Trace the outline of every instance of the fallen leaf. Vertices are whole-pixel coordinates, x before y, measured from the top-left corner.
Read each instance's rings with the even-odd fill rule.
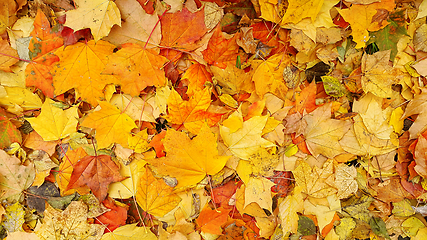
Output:
[[[17,51],[11,47],[7,40],[0,39],[0,52],[3,54],[0,54],[0,70],[8,72],[11,72],[10,66],[11,68],[11,66],[19,61],[19,57]]]
[[[111,55],[115,46],[105,41],[90,41],[86,43],[77,43],[73,45],[58,49],[55,53],[61,60],[55,65],[51,71],[53,78],[53,82],[55,89],[55,94],[59,95],[67,91],[72,88],[76,88],[83,100],[94,106],[97,106],[97,100],[102,100],[104,97],[103,90],[106,85],[112,83],[119,83],[115,76],[101,74],[106,66],[108,60],[107,56]]]
[[[229,213],[232,209],[225,209],[221,207],[214,210],[210,209],[207,204],[206,206],[201,212],[199,216],[196,221],[197,224],[202,232],[219,235],[221,235],[223,230],[222,231],[221,225],[225,223],[227,221]]]
[[[299,0],[290,0],[289,3],[288,9],[286,11],[284,16],[283,16],[281,24],[284,24],[289,22],[293,23],[297,23],[303,19],[303,18],[310,17],[312,21],[313,22],[316,18],[323,4],[323,0],[318,1],[314,0],[305,1]]]
[[[19,200],[21,192],[30,187],[35,177],[35,172],[34,165],[31,163],[26,166],[21,164],[20,160],[14,156],[10,156],[4,151],[0,149],[0,176],[2,180],[0,184],[0,199]]]
[[[122,91],[133,96],[138,96],[142,90],[148,86],[153,86],[160,87],[166,85],[165,73],[162,69],[167,61],[165,57],[159,55],[153,50],[144,48],[137,44],[127,43],[128,44],[123,44],[121,49],[108,57],[108,63],[105,67],[105,70],[101,71],[104,76],[108,74],[116,76],[120,79],[120,83],[122,87]]]
[[[337,187],[338,191],[337,196],[339,199],[343,199],[347,198],[358,191],[358,185],[356,179],[357,175],[357,171],[355,167],[353,166],[348,166],[345,164],[339,164],[339,165],[335,167],[335,186]]]
[[[167,120],[171,123],[179,125],[176,129],[180,130],[183,126],[189,131],[193,133],[197,134],[206,122],[209,126],[215,125],[221,118],[222,114],[214,113],[207,111],[212,101],[210,96],[211,92],[210,88],[206,87],[202,90],[197,92],[187,101],[183,101],[180,95],[173,89],[168,99],[168,114]]]
[[[294,233],[298,232],[298,224],[299,216],[297,213],[303,211],[303,204],[301,204],[303,201],[303,197],[301,193],[303,187],[297,186],[293,190],[292,194],[287,196],[284,200],[279,206],[279,216],[282,222],[282,230],[285,234],[289,232]]]
[[[166,157],[158,158],[147,161],[157,168],[160,173],[177,179],[178,183],[177,188],[182,187],[187,187],[196,184],[202,180],[208,175],[213,175],[219,172],[225,165],[229,157],[225,156],[218,156],[217,143],[216,144],[217,139],[214,133],[213,134],[207,125],[203,125],[197,136],[191,139],[183,132],[178,132],[172,129],[168,130],[162,144],[165,146]]]
[[[154,240],[158,239],[156,235],[152,233],[148,227],[137,227],[137,223],[133,223],[135,224],[129,224],[122,226],[118,228],[112,232],[107,233],[102,236],[101,240],[115,240],[119,239],[126,240],[135,240],[139,239],[150,240]]]
[[[263,130],[268,120],[268,116],[255,116],[244,122],[237,122],[230,126],[220,125],[220,132],[221,136],[228,148],[234,156],[247,160],[248,160],[250,156],[257,152],[259,148],[263,147],[266,148],[275,146],[275,144],[261,137],[262,130]],[[234,115],[230,115],[228,119],[232,119]],[[235,129],[233,132],[233,128]],[[240,115],[241,118],[241,112]]]
[[[159,180],[154,177],[151,170],[146,166],[139,178],[136,195],[136,199],[140,207],[145,211],[150,214],[155,216],[162,217],[176,207],[182,199],[173,192],[173,188],[169,186],[161,179]]]
[[[303,119],[307,122],[307,126],[304,133],[304,138],[305,136],[307,146],[311,153],[316,157],[320,154],[324,155],[325,157],[332,158],[340,154],[345,152],[340,146],[339,141],[349,129],[352,124],[348,121],[343,121],[339,120],[331,119],[331,110],[332,104],[326,104],[323,106],[318,108],[311,113],[304,116]]]
[[[167,13],[163,16],[161,20],[162,32],[162,37],[161,46],[164,46],[180,50],[191,51],[198,47],[195,43],[197,41],[206,33],[208,29],[206,28],[204,20],[205,19],[204,8],[194,13],[190,12],[187,8],[183,8],[182,10],[175,13]]]
[[[108,197],[102,203],[106,208],[110,209],[110,210],[101,215],[97,217],[95,223],[99,223],[107,228],[108,228],[108,232],[114,231],[116,229],[121,226],[126,225],[127,213],[127,205],[114,201],[112,198]]]
[[[269,180],[263,177],[251,177],[248,182],[245,189],[245,203],[244,208],[253,202],[257,203],[260,207],[269,210],[271,214],[272,212],[272,194],[271,189],[275,184]]]
[[[133,120],[126,114],[122,112],[114,106],[106,102],[100,101],[99,104],[101,106],[101,110],[93,112],[86,117],[81,124],[82,126],[96,129],[96,137],[98,148],[105,148],[109,146],[114,143],[118,143],[123,146],[128,146],[128,139],[131,135],[131,130],[137,127]]]
[[[86,28],[90,28],[96,42],[97,41],[104,37],[108,35],[112,26],[115,25],[121,26],[121,21],[120,12],[116,5],[114,1],[106,0],[76,0],[75,3],[78,7],[77,9],[66,12],[67,19],[64,25],[71,28],[75,31]]]
[[[317,198],[323,198],[333,194],[337,192],[335,188],[327,184],[327,179],[333,176],[333,160],[330,159],[324,163],[322,169],[320,169],[316,166],[312,168],[309,164],[302,160],[298,161],[298,167],[293,171],[296,184],[301,187],[301,191],[306,194],[312,197]]]
[[[227,66],[228,63],[235,64],[238,52],[239,47],[236,42],[236,35],[228,39],[224,36],[219,26],[214,30],[214,33],[208,43],[207,49],[202,52],[205,60],[208,63],[223,69]]]
[[[64,239],[68,239],[72,238],[77,239],[82,239],[93,240],[100,239],[104,231],[104,226],[96,224],[88,224],[87,219],[88,207],[81,201],[74,201],[63,211],[61,211],[53,208],[48,204],[44,213],[45,217],[44,223],[35,231],[38,237],[45,240]]]
[[[107,195],[108,185],[113,182],[123,181],[121,180],[125,179],[120,175],[118,166],[112,161],[110,156],[106,155],[100,155],[96,156],[85,156],[78,162],[73,166],[74,168],[70,178],[69,183],[66,190],[68,190],[84,186],[88,186],[92,191],[95,196],[100,200],[104,200]]]
[[[50,99],[46,99],[45,103],[43,104],[41,109],[41,113],[38,117],[34,118],[28,118],[27,120],[38,134],[46,141],[53,141],[62,139],[68,136],[72,133],[76,132],[77,125],[78,119],[77,107],[72,107],[66,110],[63,110],[55,106],[55,102]]]
[[[9,117],[7,116],[5,111],[4,110],[0,108],[0,148],[3,149],[10,146],[11,144],[15,142],[21,144],[22,142],[22,137],[20,132],[15,125],[11,122]]]

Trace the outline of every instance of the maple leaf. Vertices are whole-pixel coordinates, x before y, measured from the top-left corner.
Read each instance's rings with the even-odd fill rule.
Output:
[[[209,112],[207,110],[211,103],[211,92],[210,88],[206,87],[202,90],[197,92],[192,96],[190,97],[189,101],[183,101],[180,95],[173,88],[167,101],[168,105],[168,114],[166,119],[171,123],[180,125],[176,128],[179,130],[184,127],[189,131],[193,133],[197,134],[203,125],[206,123],[210,126],[215,125],[221,118],[222,114],[220,114]]]
[[[189,51],[194,50],[198,46],[194,43],[201,38],[208,30],[205,25],[205,16],[204,9],[198,11],[194,13],[190,12],[187,8],[183,8],[182,10],[175,13],[167,13],[163,16],[161,20],[162,30],[162,38],[161,45],[164,46],[174,48],[176,49]]]
[[[225,165],[225,164],[230,157],[218,155],[217,144],[217,139],[214,133],[213,134],[207,125],[203,125],[200,130],[197,136],[190,140],[186,134],[182,132],[178,132],[172,129],[168,130],[162,144],[165,146],[166,157],[158,158],[149,160],[147,161],[158,169],[159,173],[173,177],[175,177],[178,181],[177,188],[181,187],[185,187],[196,184],[202,180],[208,175],[213,175],[219,172]]]
[[[327,179],[333,177],[334,170],[333,167],[333,160],[330,159],[324,163],[322,169],[319,169],[316,165],[312,168],[307,162],[303,161],[298,161],[298,166],[293,172],[295,180],[297,185],[302,187],[302,192],[312,197],[317,198],[323,198],[333,194],[337,192],[335,188],[330,186],[327,182],[330,181]]]
[[[324,1],[322,0],[290,0],[289,3],[288,9],[286,10],[285,14],[282,19],[282,24],[284,24],[290,22],[297,23],[303,19],[303,18],[310,17],[312,21],[313,22],[316,18],[322,6]]]
[[[45,221],[35,232],[40,239],[47,240],[55,240],[59,239],[63,240],[68,239],[80,239],[95,240],[100,239],[104,231],[105,227],[97,224],[90,224],[87,222],[88,206],[81,201],[72,201],[64,211],[62,211],[55,209],[48,204],[44,213],[45,217]]]
[[[266,148],[276,146],[275,144],[261,137],[262,132],[268,120],[268,116],[255,116],[244,122],[240,113],[235,112],[226,120],[230,120],[219,127],[221,136],[228,148],[234,156],[247,160],[262,147]]]
[[[261,177],[250,177],[250,178],[246,186],[245,193],[245,203],[244,208],[253,202],[257,203],[260,207],[268,210],[272,212],[272,197],[271,189],[275,184],[269,180],[265,178]]]
[[[103,201],[107,195],[108,185],[113,182],[117,182],[125,179],[120,175],[118,166],[112,161],[110,156],[106,155],[99,155],[97,156],[87,156],[83,157],[80,161],[74,164],[74,168],[70,178],[70,180],[66,190],[70,190],[70,189],[84,186],[88,186],[92,191],[95,196],[101,201]]]
[[[159,55],[153,50],[144,48],[136,44],[129,43],[122,45],[122,49],[111,55],[103,73],[104,74],[111,74],[116,76],[121,79],[120,83],[122,86],[122,91],[133,96],[138,96],[143,89],[148,86],[156,86],[158,87],[166,85],[165,73],[162,69],[168,60],[164,57]]]
[[[303,204],[301,204],[303,201],[303,197],[301,193],[303,187],[299,186],[296,186],[293,191],[291,195],[288,195],[285,199],[279,206],[279,216],[282,222],[282,229],[284,233],[292,232],[290,233],[296,233],[298,229],[298,220],[299,218],[297,212],[303,212]]]
[[[184,74],[181,79],[183,80],[187,78],[189,82],[188,86],[187,95],[191,96],[195,94],[198,91],[204,90],[203,89],[206,82],[212,82],[212,75],[207,71],[205,66],[201,64],[197,63],[194,63],[196,64],[191,65]]]
[[[162,217],[176,207],[180,203],[181,199],[180,197],[173,193],[173,188],[167,185],[163,180],[159,180],[154,177],[151,171],[147,166],[140,175],[139,181],[137,186],[136,199],[139,205],[143,210],[152,215]]]
[[[127,214],[127,210],[128,206],[122,203],[117,202],[111,198],[107,197],[102,203],[106,208],[110,209],[110,211],[108,211],[101,215],[97,217],[95,223],[99,223],[104,226],[108,227],[107,233],[113,231],[119,227],[124,225],[126,224]]]
[[[1,179],[0,188],[0,199],[4,199],[15,200],[19,199],[21,192],[30,187],[35,177],[35,172],[34,165],[31,163],[26,166],[21,164],[20,160],[14,156],[10,156],[4,151],[0,149],[0,175]]]
[[[271,56],[268,60],[264,61],[259,60],[253,61],[260,64],[256,69],[252,78],[255,83],[256,93],[262,98],[265,93],[269,92],[275,95],[283,100],[287,97],[284,96],[288,89],[283,80],[283,71],[285,67],[289,62],[289,58],[285,57],[281,54],[276,54],[278,55]]]
[[[205,207],[201,212],[199,216],[196,220],[197,225],[198,225],[202,232],[203,232],[220,235],[222,234],[222,230],[221,225],[225,223],[227,221],[229,213],[232,209],[225,209],[221,207],[214,210],[210,209],[209,207]]]
[[[9,72],[11,71],[10,66],[11,66],[19,61],[19,57],[17,51],[10,46],[7,40],[1,39],[0,42],[0,52],[3,54],[0,54],[0,70],[4,71]]]
[[[67,190],[74,167],[75,164],[81,159],[86,156],[87,156],[87,153],[82,149],[84,148],[78,148],[78,149],[67,151],[67,152],[64,157],[62,162],[59,167],[58,174],[56,178],[56,180],[62,196],[65,196],[73,193],[77,191],[78,192],[82,195],[87,194],[89,193],[89,189],[87,186],[83,186],[79,188],[75,188]]]
[[[118,228],[112,232],[107,233],[102,236],[102,240],[115,240],[119,239],[130,240],[137,239],[152,240],[156,240],[158,239],[156,235],[150,231],[150,228],[146,227],[137,227],[138,222],[133,224],[129,224],[122,226]]]
[[[227,64],[227,67],[224,69],[214,66],[210,66],[210,71],[214,74],[215,80],[219,83],[217,83],[221,88],[221,92],[223,93],[232,95],[237,94],[243,91],[250,93],[254,91],[254,84],[252,81],[252,73],[246,73],[245,70],[237,68],[234,64]],[[190,90],[190,85],[189,88]]]
[[[130,131],[137,127],[135,123],[127,114],[123,113],[118,109],[114,106],[106,102],[100,101],[99,103],[101,110],[92,112],[85,118],[81,124],[82,126],[96,129],[96,136],[98,148],[104,148],[108,147],[113,143],[118,143],[124,146],[128,146],[128,139],[130,135],[131,137]]]
[[[53,77],[50,72],[52,69],[54,63],[60,61],[59,57],[51,53],[48,53],[35,58],[27,65],[25,72],[26,76],[26,86],[34,86],[38,88],[42,91],[44,95],[51,98],[54,97]]]
[[[16,142],[20,144],[22,141],[22,137],[20,132],[7,116],[5,111],[4,110],[0,108],[0,148],[3,149],[10,146],[12,143]]]
[[[71,28],[76,31],[82,29],[86,28],[90,28],[96,42],[102,38],[102,37],[107,36],[112,26],[115,25],[121,26],[121,21],[120,12],[116,5],[113,1],[107,0],[76,0],[75,2],[78,7],[76,10],[71,10],[66,13],[67,19],[64,25]]]
[[[103,39],[117,45],[128,43],[144,43],[149,42],[148,46],[152,45],[156,46],[160,44],[161,36],[161,25],[159,24],[157,25],[159,18],[157,14],[148,14],[141,6],[137,1],[131,0],[116,0],[115,3],[120,11],[122,18],[122,22],[121,26],[116,25],[112,27],[110,33]]]
[[[42,106],[41,110],[41,114],[36,118],[28,118],[27,120],[38,134],[46,141],[52,141],[61,139],[66,137],[70,135],[71,133],[76,132],[77,122],[78,124],[78,118],[77,107],[73,107],[66,110],[65,111],[59,108],[54,106],[55,102],[50,99],[46,99],[45,103]]]
[[[28,47],[29,51],[29,55],[31,59],[42,56],[55,49],[63,45],[63,40],[58,33],[54,33],[48,20],[46,16],[40,8],[39,8],[33,24],[34,28],[30,35],[32,37]]]
[[[96,44],[95,41],[90,41],[85,44],[80,42],[68,47],[58,49],[55,53],[61,60],[56,64],[54,66],[50,73],[53,75],[53,82],[55,90],[55,94],[59,95],[67,91],[72,88],[76,88],[83,100],[94,106],[98,105],[96,100],[104,98],[103,90],[106,85],[112,83],[116,83],[119,81],[114,76],[102,74],[101,73],[107,63],[107,56],[113,53],[114,45],[104,41],[98,41]]]
[[[225,69],[228,63],[233,64],[236,62],[239,47],[236,42],[237,35],[235,35],[229,39],[225,38],[221,30],[220,25],[215,29],[214,33],[208,43],[207,49],[202,52],[203,56],[207,63]]]
[[[304,133],[304,137],[306,138],[306,143],[308,148],[312,154],[316,157],[321,154],[329,158],[332,158],[339,154],[344,153],[344,150],[340,146],[339,141],[349,129],[352,124],[348,121],[342,121],[334,119],[331,119],[331,108],[332,104],[330,103],[318,108],[311,113],[304,116],[303,119],[307,122],[307,126]]]

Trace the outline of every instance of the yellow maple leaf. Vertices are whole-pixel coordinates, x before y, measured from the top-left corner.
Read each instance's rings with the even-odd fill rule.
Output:
[[[310,166],[308,163],[302,160],[298,161],[298,166],[293,172],[295,179],[297,185],[302,187],[302,192],[312,197],[317,198],[323,198],[333,194],[337,192],[337,190],[326,183],[328,178],[333,177],[333,161],[334,160],[330,159],[324,163],[322,169],[320,169],[316,166],[312,168]]]
[[[339,141],[349,129],[352,124],[348,121],[342,121],[334,119],[331,119],[331,108],[332,104],[330,103],[318,108],[309,114],[306,115],[302,118],[307,122],[307,126],[304,133],[304,137],[306,138],[306,143],[308,148],[312,154],[316,157],[321,154],[329,158],[332,158],[340,154],[345,152],[340,146]]]
[[[118,83],[118,79],[114,76],[101,74],[107,62],[107,56],[111,54],[116,46],[104,41],[98,41],[96,44],[94,40],[87,43],[83,43],[79,42],[71,46],[63,48],[59,48],[55,53],[61,60],[55,65],[51,71],[53,78],[53,82],[55,90],[55,94],[59,95],[67,91],[72,88],[76,88],[83,100],[95,106],[97,105],[97,100],[104,98],[103,90],[106,85],[112,83]]]
[[[210,88],[206,87],[206,88],[202,90],[197,92],[187,101],[183,101],[180,95],[173,89],[172,90],[167,101],[168,105],[168,114],[166,119],[171,123],[179,125],[177,128],[179,130],[183,126],[189,131],[195,134],[197,134],[202,126],[206,123],[210,126],[214,125],[219,121],[222,114],[218,114],[209,112],[207,110],[210,105],[211,101],[211,93]]]
[[[101,240],[120,240],[118,239],[127,240],[137,239],[152,240],[158,240],[157,236],[153,233],[151,231],[149,227],[137,227],[138,222],[133,224],[128,224],[120,227],[116,229],[112,232],[107,233],[102,236]]]
[[[90,28],[96,42],[102,38],[102,37],[107,36],[111,29],[113,25],[121,26],[121,19],[120,12],[116,5],[114,1],[106,0],[75,0],[74,2],[78,7],[77,9],[66,12],[67,17],[66,22],[64,25],[71,28],[75,31],[86,28]]]
[[[184,133],[169,129],[167,132],[163,142],[167,155],[165,157],[148,160],[150,164],[154,165],[158,169],[159,173],[173,177],[175,177],[178,181],[177,187],[184,187],[196,184],[202,180],[208,175],[213,175],[219,172],[225,165],[225,164],[230,157],[226,156],[219,156],[217,148],[217,138],[214,133],[212,133],[208,126],[205,123],[200,130],[197,136],[191,139]]]
[[[285,199],[279,206],[279,216],[282,222],[282,229],[284,234],[289,232],[293,233],[297,233],[299,216],[297,212],[303,212],[303,197],[301,193],[303,187],[299,186],[296,186],[293,191],[291,195],[288,195]]]
[[[282,24],[288,23],[289,22],[293,23],[297,23],[303,19],[309,17],[310,17],[312,22],[314,22],[323,4],[324,0],[290,0],[289,3],[288,9],[286,10],[285,14],[282,19]]]
[[[93,240],[100,239],[104,232],[105,227],[97,224],[90,224],[87,222],[88,214],[88,206],[81,201],[72,201],[64,211],[58,210],[49,205],[48,204],[44,213],[45,218],[43,224],[35,231],[38,237],[45,240],[56,239],[80,239]]]
[[[38,117],[34,118],[27,118],[34,130],[42,137],[44,141],[52,141],[62,139],[70,135],[71,133],[76,132],[76,129],[78,122],[79,115],[78,117],[77,107],[73,107],[66,110],[63,110],[59,108],[54,106],[55,102],[51,99],[47,98],[41,109],[41,113]]]
[[[145,169],[140,175],[139,181],[137,186],[136,199],[140,207],[146,212],[155,216],[162,217],[173,209],[178,205],[181,200],[182,199],[173,193],[173,188],[167,185],[163,180],[159,180],[155,178],[147,166]]]
[[[255,83],[256,92],[262,99],[265,93],[269,92],[284,100],[288,89],[283,79],[283,71],[285,67],[290,61],[288,57],[284,57],[283,54],[277,54],[270,57],[266,61],[256,60],[253,62],[260,65],[256,69],[252,78]]]
[[[131,130],[137,127],[134,121],[126,114],[122,112],[114,106],[106,102],[100,101],[99,103],[101,110],[90,113],[83,121],[81,124],[82,126],[96,129],[96,137],[98,148],[105,148],[109,146],[113,143],[118,143],[124,147],[128,146],[128,139],[131,134]]]
[[[232,115],[225,121],[224,125],[220,125],[220,132],[221,136],[228,148],[234,156],[247,160],[261,148],[265,148],[277,146],[275,144],[261,137],[262,132],[268,120],[268,116],[255,116],[244,122],[238,120],[241,113],[237,113]]]
[[[393,96],[392,84],[398,84],[404,75],[398,69],[393,67],[389,65],[391,50],[387,50],[378,52],[371,55],[365,53],[362,58],[361,70],[363,74],[361,83],[362,87],[365,92],[370,92],[379,97],[384,98],[389,98]]]
[[[271,214],[272,212],[272,198],[271,187],[275,185],[274,183],[267,179],[263,177],[250,177],[250,178],[246,186],[245,193],[245,203],[244,208],[246,208],[249,204],[253,202],[257,203],[260,207],[269,210]]]

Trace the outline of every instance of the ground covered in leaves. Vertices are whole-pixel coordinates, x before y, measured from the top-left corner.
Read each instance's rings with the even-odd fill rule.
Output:
[[[375,0],[186,0],[1,0],[0,5],[0,211],[1,218],[0,237],[10,239],[171,239],[207,239],[329,239],[427,239],[427,139],[427,23],[427,1]]]

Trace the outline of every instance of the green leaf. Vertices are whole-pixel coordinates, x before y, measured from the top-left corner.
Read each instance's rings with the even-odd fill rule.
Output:
[[[372,217],[369,222],[369,224],[371,227],[374,233],[377,235],[384,237],[388,239],[390,239],[390,237],[387,231],[386,225],[384,221],[380,218],[374,217]]]
[[[305,236],[316,234],[316,227],[312,219],[309,218],[305,216],[299,216],[298,225],[298,232]]]

